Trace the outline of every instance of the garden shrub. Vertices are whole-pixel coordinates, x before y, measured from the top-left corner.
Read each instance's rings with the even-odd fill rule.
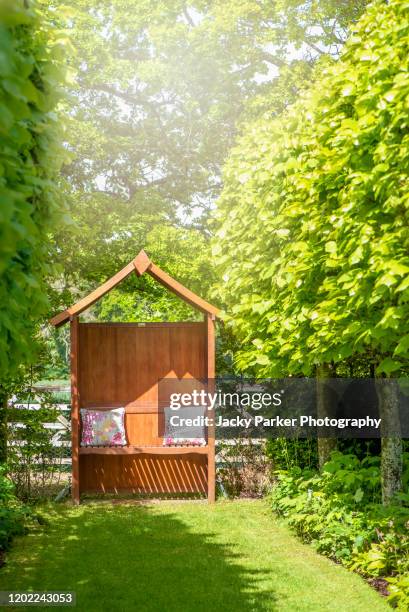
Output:
[[[395,607],[400,610],[409,610],[409,576],[407,575],[405,576],[401,576],[390,578],[388,578],[390,595],[388,599],[391,604]]]
[[[216,450],[218,458],[218,468],[217,472],[219,484],[225,493],[230,497],[259,497],[265,494],[271,483],[271,462],[266,453],[264,441],[256,441],[249,437],[243,437],[228,441],[229,443],[218,441]]]
[[[27,502],[44,499],[56,494],[60,486],[63,475],[62,468],[62,460],[70,449],[61,444],[62,438],[58,447],[53,441],[56,430],[45,427],[46,423],[55,423],[58,419],[60,413],[53,404],[50,393],[36,391],[36,402],[39,402],[39,408],[33,409],[12,406],[8,409],[9,431],[9,443],[7,458],[8,474],[15,487],[15,493],[20,500]],[[25,398],[29,401],[33,399],[31,393]],[[69,442],[69,431],[65,435],[65,440]],[[19,396],[19,402],[24,401],[24,396]]]
[[[296,438],[292,439],[280,438],[276,438],[267,441],[266,446],[266,453],[272,462],[274,470],[287,470],[297,466],[305,468],[314,469],[318,468],[318,453],[316,440],[312,439],[308,439]]]
[[[6,475],[6,471],[5,466],[0,465],[0,553],[8,549],[11,541],[14,536],[24,533],[25,529],[25,524],[27,516],[27,510],[17,499],[14,494],[14,487],[11,481]]]
[[[352,454],[343,454],[337,451],[325,465],[322,472],[294,467],[289,470],[276,472],[277,482],[271,493],[272,507],[275,512],[284,517],[302,540],[312,544],[316,550],[368,578],[384,578],[390,581],[390,597],[392,603],[404,609],[409,593],[407,576],[409,571],[409,494],[402,493],[396,497],[395,504],[385,508],[381,503],[380,458],[368,456],[361,460]],[[409,472],[409,453],[404,453],[405,478]]]

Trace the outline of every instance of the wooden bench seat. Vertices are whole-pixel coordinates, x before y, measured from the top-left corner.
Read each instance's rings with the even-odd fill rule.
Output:
[[[199,446],[195,445],[187,446],[136,446],[131,445],[123,447],[80,447],[79,453],[83,455],[95,454],[114,455],[150,454],[164,455],[173,454],[188,454],[193,453],[204,454],[208,454],[208,446]]]

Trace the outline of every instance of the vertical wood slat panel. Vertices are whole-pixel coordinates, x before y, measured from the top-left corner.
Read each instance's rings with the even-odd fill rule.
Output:
[[[158,402],[157,386],[158,380],[168,377],[187,378],[202,378],[207,376],[205,357],[206,352],[203,326],[199,323],[161,327],[139,327],[135,325],[126,326],[122,325],[86,324],[82,323],[79,327],[81,347],[80,357],[81,387],[81,402],[83,406],[119,405],[137,401],[140,405]]]
[[[167,493],[171,494],[190,493],[207,494],[206,455],[187,455],[157,456],[153,455],[135,456],[119,456],[89,455],[81,456],[81,465],[80,472],[81,492],[117,493],[121,492],[144,493]]]
[[[141,446],[153,445],[154,446],[162,444],[163,438],[157,434],[159,433],[158,413],[140,413],[132,414],[126,413],[126,428],[127,440],[130,445]]]
[[[139,407],[136,413],[129,407],[126,416],[128,443],[132,445],[162,445],[162,438],[158,434],[158,419],[163,418],[158,412],[158,380],[165,377],[202,379],[207,377],[208,367],[207,361],[206,329],[201,323],[173,324],[92,324],[80,323],[78,332],[81,349],[79,355],[80,405],[89,407],[132,404]],[[109,491],[124,490],[149,493],[207,492],[207,456],[193,454],[178,456],[175,448],[175,455],[165,457],[152,455],[147,457],[88,455],[80,455],[80,491]],[[150,410],[144,411],[144,406],[148,406]],[[156,404],[156,412],[151,411]]]

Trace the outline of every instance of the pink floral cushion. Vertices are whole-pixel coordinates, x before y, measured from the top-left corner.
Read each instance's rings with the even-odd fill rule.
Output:
[[[183,438],[179,437],[166,436],[163,440],[163,446],[206,446],[206,438]]]
[[[124,407],[107,410],[85,409],[80,410],[81,414],[82,428],[81,446],[125,446],[127,443],[126,439],[124,421],[125,410]]]
[[[173,425],[171,423],[171,418],[176,413],[169,408],[165,408],[164,412],[165,416],[165,428],[163,440],[163,446],[206,446],[205,427],[200,423],[199,425],[190,427]],[[180,414],[188,418],[200,417],[204,417],[207,409],[206,406],[198,406],[200,407],[184,408]]]

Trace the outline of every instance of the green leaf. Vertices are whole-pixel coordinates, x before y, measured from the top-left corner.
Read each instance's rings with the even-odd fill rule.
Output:
[[[405,334],[400,340],[394,352],[394,354],[399,355],[403,355],[408,353],[409,349],[409,334]]]
[[[400,263],[400,262],[394,260],[390,260],[386,262],[386,267],[394,274],[405,275],[409,274],[409,267],[406,265]]]
[[[376,372],[379,374],[384,373],[388,375],[397,371],[398,371],[402,368],[402,364],[399,362],[394,360],[390,357],[387,357],[380,363],[376,369]]]
[[[262,354],[258,354],[256,358],[256,363],[259,365],[268,365],[270,364],[270,360],[267,355]]]
[[[356,503],[357,503],[361,502],[364,496],[364,494],[363,490],[359,487],[356,491],[354,495],[354,499]]]

